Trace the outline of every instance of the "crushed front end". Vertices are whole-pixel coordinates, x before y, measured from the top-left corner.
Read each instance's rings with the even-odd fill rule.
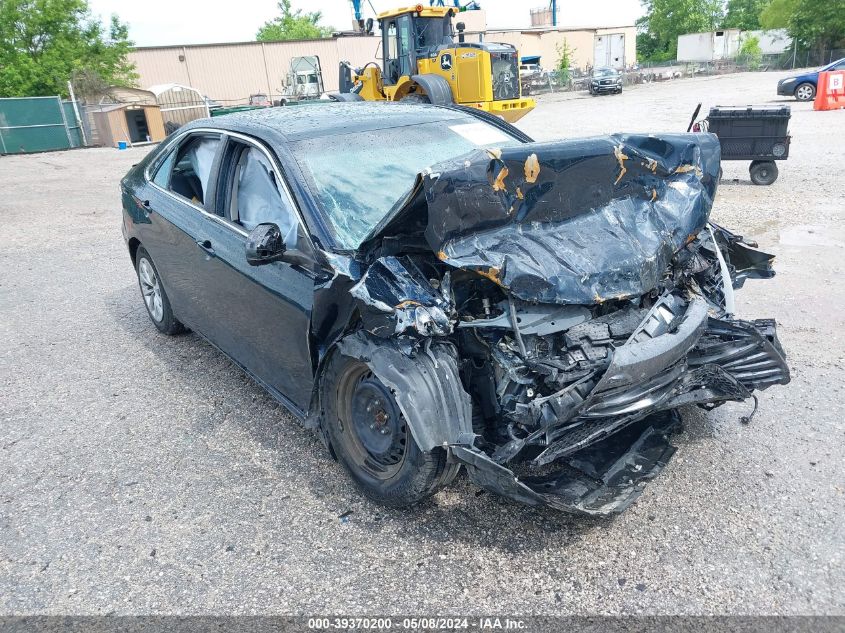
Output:
[[[708,220],[719,172],[719,143],[710,135],[618,136],[484,150],[438,166],[421,176],[405,207],[362,248],[365,269],[351,291],[362,306],[362,327],[355,350],[396,393],[420,448],[446,447],[479,486],[522,502],[599,516],[622,511],[639,495],[645,482],[659,473],[674,451],[668,438],[680,425],[679,407],[695,404],[708,409],[729,401],[757,400],[753,392],[789,382],[789,371],[771,319],[745,320],[736,318],[733,293],[749,278],[770,278],[772,257]],[[412,379],[415,359],[426,359],[426,369]],[[375,367],[376,348],[384,359]]]

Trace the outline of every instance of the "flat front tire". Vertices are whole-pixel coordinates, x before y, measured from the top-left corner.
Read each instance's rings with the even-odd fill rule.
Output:
[[[321,382],[322,422],[335,454],[363,493],[374,502],[393,507],[403,507],[415,504],[432,495],[454,478],[460,466],[447,463],[447,453],[441,448],[426,453],[419,449],[391,390],[382,383],[366,364],[358,360],[336,353],[330,360]]]
[[[157,270],[148,253],[143,247],[139,247],[136,256],[136,271],[144,305],[151,320],[158,330],[165,334],[174,335],[185,331],[183,324],[176,319],[173,313],[167,296]]]

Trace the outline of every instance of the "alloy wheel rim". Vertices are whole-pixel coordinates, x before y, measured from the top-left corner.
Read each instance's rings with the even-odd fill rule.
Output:
[[[151,264],[146,259],[142,258],[139,263],[139,280],[144,301],[150,315],[156,322],[160,322],[163,317],[163,313],[162,292],[158,278]]]
[[[806,100],[810,98],[811,91],[808,86],[803,86],[798,89],[798,95],[800,99]]]

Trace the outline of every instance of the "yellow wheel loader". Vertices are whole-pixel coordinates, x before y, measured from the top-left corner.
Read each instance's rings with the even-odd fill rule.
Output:
[[[383,12],[377,16],[381,28],[383,67],[370,63],[359,69],[352,68],[348,62],[340,63],[340,93],[332,96],[337,100],[398,101],[440,104],[457,104],[477,108],[499,116],[510,122],[515,122],[535,107],[534,99],[521,96],[518,51],[510,44],[465,42],[463,23],[457,23],[458,41],[454,41],[452,33],[452,19],[456,9],[420,5]]]

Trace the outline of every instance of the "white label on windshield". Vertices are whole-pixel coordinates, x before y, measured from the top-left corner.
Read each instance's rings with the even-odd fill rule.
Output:
[[[513,140],[501,131],[494,127],[485,123],[479,122],[477,123],[462,124],[449,126],[449,129],[458,134],[470,142],[478,146],[485,146],[507,142]]]

